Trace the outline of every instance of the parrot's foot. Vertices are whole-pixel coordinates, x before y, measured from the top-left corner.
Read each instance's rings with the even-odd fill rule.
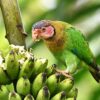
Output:
[[[73,81],[73,78],[70,73],[56,68],[55,69],[56,72],[61,74],[68,78],[72,79]]]

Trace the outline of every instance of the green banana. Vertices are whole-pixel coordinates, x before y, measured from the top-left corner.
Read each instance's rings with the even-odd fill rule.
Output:
[[[78,90],[77,88],[73,88],[68,94],[67,92],[67,97],[70,98],[74,98],[72,97],[77,98]]]
[[[34,97],[36,97],[36,96],[40,89],[44,86],[46,79],[46,73],[41,73],[39,74],[38,74],[36,78],[34,80],[32,86],[32,92]]]
[[[57,93],[53,98],[52,96],[51,100],[66,100],[66,95],[65,91],[61,91],[63,92]]]
[[[51,76],[50,75],[55,73],[55,69],[57,66],[58,65],[54,64],[53,65],[46,68],[46,69],[47,76]]]
[[[35,100],[33,96],[30,94],[29,94],[25,96],[24,100]]]
[[[0,66],[0,84],[6,84],[10,82],[10,80],[7,75],[5,71],[6,70],[2,70],[4,69]]]
[[[2,66],[4,68],[4,59],[2,53],[0,52],[0,66]],[[2,66],[3,65],[3,66]]]
[[[10,46],[10,49],[17,53],[18,55],[18,59],[24,58],[25,56],[26,49],[25,51],[24,46],[16,46],[12,44]]]
[[[54,74],[48,77],[47,81],[46,79],[46,84],[48,87],[51,94],[52,95],[55,91],[57,87],[58,81],[59,83],[60,75],[61,74],[57,73],[55,74]]]
[[[9,92],[15,91],[14,90],[14,84],[12,83],[8,84],[6,86]]]
[[[66,100],[76,100],[74,97],[72,98],[66,98]]]
[[[0,88],[0,100],[8,100],[9,91],[8,90],[6,86],[5,85],[1,85]]]
[[[24,63],[20,71],[19,76],[19,77],[26,76],[29,78],[30,78],[33,72],[34,66],[34,59],[31,57],[27,59]]]
[[[17,56],[17,54],[12,50],[11,52],[10,50],[10,54],[9,52],[5,59],[5,64],[8,76],[12,79],[10,80],[13,80],[17,78],[19,71],[19,64]]]
[[[33,56],[32,49],[31,48],[27,50],[25,50],[24,46],[16,46],[12,44],[11,46],[10,44],[10,50],[12,50],[18,54],[18,58],[19,60],[23,59],[24,60]]]
[[[66,79],[65,79],[62,81],[58,83],[57,90],[58,92],[63,91],[65,91],[67,93],[71,90],[74,84],[73,80],[69,78],[68,78]]]
[[[46,68],[48,63],[48,60],[44,58],[38,58],[40,59],[35,59],[34,63],[34,67],[33,76],[32,74],[33,78],[35,74],[37,75],[38,74],[45,71]]]
[[[21,97],[18,93],[14,92],[10,92],[9,95],[9,99],[7,100],[22,100]]]
[[[30,93],[30,84],[31,86],[29,79],[25,76],[24,76],[20,78],[19,79],[17,82],[16,89],[18,93],[22,95],[26,95]]]
[[[44,86],[43,89],[42,87],[38,93],[36,100],[50,100],[50,93],[47,86]]]

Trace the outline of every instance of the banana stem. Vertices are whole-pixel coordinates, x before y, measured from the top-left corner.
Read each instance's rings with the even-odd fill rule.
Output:
[[[19,45],[24,45],[25,47],[25,38],[26,36],[23,26],[20,14],[20,10],[19,9],[17,0],[0,0],[0,5],[3,16],[5,26],[6,30],[6,37],[8,40],[10,44]]]

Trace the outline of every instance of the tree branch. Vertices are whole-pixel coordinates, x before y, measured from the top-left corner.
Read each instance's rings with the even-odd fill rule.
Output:
[[[6,37],[8,40],[10,44],[19,45],[24,45],[25,47],[25,38],[26,36],[23,26],[20,14],[20,10],[19,9],[17,0],[0,0],[0,4],[3,16],[5,26],[6,30]]]

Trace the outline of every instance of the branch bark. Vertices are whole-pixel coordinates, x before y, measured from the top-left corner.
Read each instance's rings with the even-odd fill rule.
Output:
[[[19,9],[17,0],[0,0],[1,11],[2,11],[4,22],[6,30],[6,37],[8,40],[10,44],[19,45],[24,45],[25,47],[25,39],[26,35],[24,30],[21,18],[20,11]]]

